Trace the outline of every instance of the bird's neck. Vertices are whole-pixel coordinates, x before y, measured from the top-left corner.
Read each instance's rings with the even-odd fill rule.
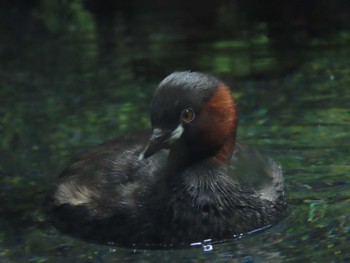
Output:
[[[218,161],[223,163],[227,163],[231,160],[233,153],[235,145],[235,136],[232,137],[227,139],[225,143],[222,146],[216,153],[212,158]]]
[[[199,162],[203,161],[207,159],[211,159],[216,162],[224,164],[229,163],[232,157],[234,149],[235,143],[235,136],[232,136],[225,141],[222,145],[214,148],[206,147],[206,145],[197,147],[183,143],[178,144],[171,149],[169,154],[168,161],[168,166],[172,169],[177,171],[182,170]]]

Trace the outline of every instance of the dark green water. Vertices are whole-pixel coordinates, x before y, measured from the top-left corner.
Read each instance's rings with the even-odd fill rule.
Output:
[[[325,0],[316,6],[300,4],[304,13],[294,6],[295,17],[290,14],[288,5],[271,14],[265,6],[241,4],[233,1],[220,1],[213,5],[203,3],[202,11],[197,13],[194,5],[170,2],[170,8],[163,3],[133,5],[121,4],[111,5],[111,12],[92,1],[85,8],[79,1],[63,2],[34,1],[30,4],[8,5],[0,9],[0,246],[0,262],[287,262],[346,262],[350,260],[349,244],[350,240],[350,39],[348,3],[336,1],[328,6]],[[108,139],[149,127],[148,106],[153,91],[159,81],[172,71],[189,69],[203,71],[219,77],[231,85],[239,107],[240,122],[238,138],[243,141],[266,151],[283,166],[287,183],[291,208],[290,216],[278,225],[261,233],[223,244],[213,246],[213,251],[204,252],[202,247],[176,250],[137,250],[91,244],[61,235],[45,222],[41,209],[42,200],[70,158],[75,154]]]

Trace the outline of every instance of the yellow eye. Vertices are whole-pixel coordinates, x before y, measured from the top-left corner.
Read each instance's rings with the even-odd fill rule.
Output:
[[[190,108],[186,108],[188,109],[183,110],[181,116],[181,120],[184,122],[188,123],[194,120],[195,116],[195,115],[194,111]]]

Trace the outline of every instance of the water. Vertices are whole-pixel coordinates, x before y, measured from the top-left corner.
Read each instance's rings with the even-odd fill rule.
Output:
[[[110,12],[92,1],[85,8],[78,0],[56,5],[52,2],[41,1],[30,3],[18,1],[17,6],[8,2],[0,12],[0,157],[0,262],[275,262],[349,262],[350,220],[349,212],[350,198],[349,130],[350,118],[350,30],[342,22],[350,17],[342,3],[338,0],[328,7],[326,2],[316,7],[324,11],[329,23],[322,24],[313,16],[297,16],[290,24],[283,19],[274,25],[272,17],[267,20],[255,15],[261,9],[238,4],[217,2],[213,7],[203,4],[203,16],[195,12],[191,4],[181,8],[171,2],[171,8],[165,10],[161,3],[112,6]],[[41,203],[46,193],[68,161],[73,155],[102,141],[148,127],[148,104],[153,91],[159,81],[172,71],[188,69],[204,71],[221,78],[232,86],[239,107],[240,123],[238,137],[243,141],[266,151],[283,165],[289,194],[290,212],[288,218],[272,228],[222,244],[205,243],[186,249],[167,248],[155,250],[144,250],[120,248],[113,244],[105,245],[90,244],[58,233],[45,222],[41,209]],[[280,7],[280,18],[289,13]]]

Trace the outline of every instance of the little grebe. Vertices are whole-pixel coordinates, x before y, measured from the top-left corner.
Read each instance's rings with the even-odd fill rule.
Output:
[[[164,79],[155,92],[151,105],[152,134],[145,148],[146,141],[124,147],[128,142],[113,141],[105,143],[79,156],[64,170],[55,189],[49,195],[44,206],[50,220],[60,231],[88,240],[100,242],[112,241],[122,245],[169,244],[177,245],[200,241],[206,239],[222,240],[231,238],[235,235],[271,225],[282,218],[287,208],[281,168],[271,159],[248,147],[236,142],[237,116],[236,106],[229,88],[216,78],[197,72],[175,72]]]

